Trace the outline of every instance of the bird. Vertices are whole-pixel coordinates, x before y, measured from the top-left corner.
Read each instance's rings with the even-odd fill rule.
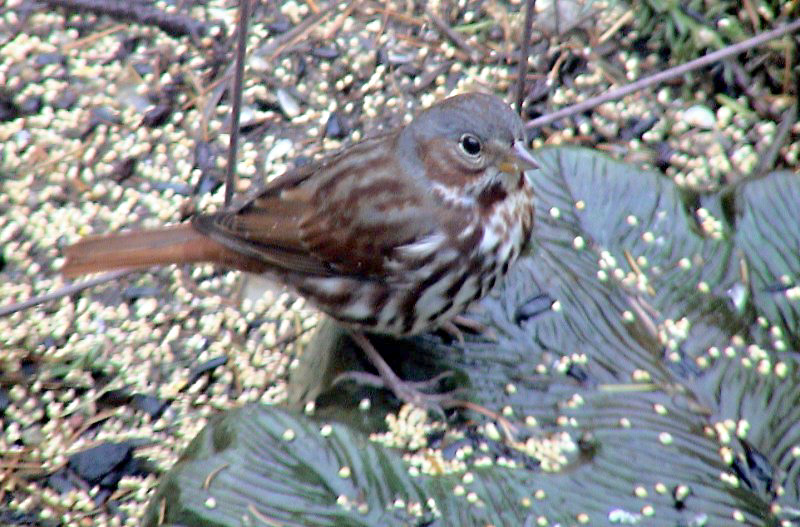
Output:
[[[402,401],[427,407],[453,401],[443,395],[427,393],[413,383],[399,379],[365,336],[365,332],[404,337],[450,327],[470,304],[482,298],[507,275],[512,264],[530,247],[534,216],[533,189],[525,172],[538,166],[526,146],[524,126],[519,116],[501,99],[493,94],[469,93],[449,97],[420,112],[408,124],[357,143],[338,152],[284,173],[244,198],[237,206],[215,213],[195,215],[187,222],[155,229],[114,233],[88,237],[66,248],[62,273],[67,277],[119,269],[138,269],[171,264],[204,263],[265,275],[284,284],[345,327],[375,367],[379,376],[370,376]]]

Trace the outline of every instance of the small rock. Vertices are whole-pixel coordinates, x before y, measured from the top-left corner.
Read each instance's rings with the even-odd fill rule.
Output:
[[[60,494],[65,494],[75,489],[76,487],[74,483],[70,479],[66,471],[62,469],[50,475],[47,479],[47,485]]]
[[[341,139],[347,136],[347,131],[338,112],[332,112],[329,117],[325,127],[325,136],[334,139]]]
[[[204,171],[193,191],[194,195],[202,195],[215,192],[222,184],[223,182],[222,178],[214,171]]]
[[[273,147],[267,155],[266,158],[267,163],[270,163],[275,160],[281,158],[285,157],[291,150],[293,144],[291,140],[287,139],[281,139],[276,141]]]
[[[101,407],[117,407],[125,405],[131,401],[132,397],[127,389],[113,389],[106,392],[96,400]]]
[[[68,466],[77,473],[79,477],[93,485],[98,483],[111,473],[117,467],[127,462],[132,456],[133,447],[126,443],[106,443],[74,454],[69,458]]]
[[[388,51],[385,46],[377,49],[376,54],[376,65],[387,65],[389,62]]]
[[[11,403],[10,398],[6,390],[0,388],[0,415],[2,415]]]
[[[186,196],[192,195],[192,188],[187,184],[178,182],[164,181],[165,182],[157,181],[150,182],[152,190],[160,192],[170,191],[177,195]]]
[[[9,121],[15,119],[19,116],[20,112],[19,108],[15,105],[11,96],[3,92],[0,92],[0,122],[5,121]]]
[[[258,55],[254,54],[253,56],[248,59],[248,66],[253,70],[261,73],[268,72],[272,70],[273,66],[272,62]]]
[[[149,415],[153,419],[157,419],[161,416],[168,405],[168,403],[155,396],[142,394],[134,394],[131,401],[131,405],[132,407]]]
[[[386,60],[389,65],[402,65],[412,63],[416,60],[417,56],[416,50],[398,49],[389,49],[386,56]]]
[[[111,495],[111,491],[106,487],[116,486],[118,482],[107,481],[101,481],[100,484],[101,487],[91,498],[94,505],[99,508],[104,504]]]
[[[620,138],[624,140],[629,140],[639,138],[650,129],[658,122],[658,118],[654,116],[641,119],[632,119],[624,129],[620,133]]]
[[[666,170],[670,165],[672,157],[675,152],[671,145],[663,141],[652,145],[656,153],[656,158],[655,162],[657,167],[661,170]]]
[[[127,300],[136,300],[142,298],[156,297],[160,295],[161,291],[160,287],[150,286],[132,286],[125,289],[122,293],[123,298]]]
[[[159,127],[166,123],[173,111],[172,104],[162,103],[157,104],[146,112],[142,120],[142,125],[143,125],[149,128]]]
[[[70,89],[65,90],[60,92],[54,99],[52,104],[55,109],[66,110],[70,109],[74,106],[78,99],[78,96],[75,91]]]
[[[489,30],[488,34],[488,38],[493,41],[498,42],[505,40],[505,33],[501,26],[497,25],[493,25]]]
[[[90,112],[90,119],[88,127],[91,131],[97,126],[101,124],[112,125],[120,125],[122,122],[121,117],[115,111],[108,107],[103,106],[93,108]]]
[[[117,125],[122,124],[122,119],[112,109],[105,106],[99,106],[89,111],[89,124],[86,125],[86,128],[81,135],[81,139],[86,139],[100,124],[109,125]]]
[[[123,61],[134,52],[139,45],[143,39],[136,37],[130,37],[124,39],[120,42],[118,47],[114,55],[114,59],[118,61]]]
[[[37,55],[34,60],[34,64],[39,67],[54,64],[63,64],[66,62],[66,58],[64,54],[57,52],[45,52]]]
[[[115,163],[111,172],[109,178],[117,182],[121,182],[127,179],[133,175],[136,167],[137,159],[132,157],[128,157]]]
[[[279,105],[285,116],[291,119],[297,116],[301,113],[300,107],[296,100],[285,90],[280,88],[279,88],[276,93]]]
[[[300,54],[296,54],[293,62],[294,66],[294,72],[298,79],[304,77],[307,71],[307,62],[305,56]]]
[[[24,429],[21,434],[21,439],[23,443],[27,446],[34,447],[41,444],[45,437],[42,431],[41,426],[37,425],[33,425]]]
[[[312,54],[316,57],[329,60],[337,58],[339,56],[339,52],[336,47],[331,45],[325,46],[320,46],[312,48]]]
[[[239,127],[242,129],[252,125],[253,122],[256,121],[256,110],[253,106],[247,105],[242,105],[240,112],[239,123],[240,123]]]
[[[270,32],[277,33],[284,33],[291,28],[291,24],[290,20],[286,16],[279,12],[276,12],[273,19],[267,23],[266,27]]]
[[[201,140],[196,143],[194,151],[194,166],[204,172],[209,170],[215,167],[216,159],[216,154],[209,143]]]
[[[190,371],[188,383],[190,385],[197,381],[201,376],[212,371],[217,368],[226,364],[228,360],[228,356],[220,356],[209,360],[197,366]]]
[[[31,132],[26,129],[24,129],[12,135],[14,141],[19,145],[26,145],[32,140],[33,136]]]
[[[141,76],[144,76],[151,73],[154,73],[153,66],[148,62],[138,62],[131,65],[136,73]]]

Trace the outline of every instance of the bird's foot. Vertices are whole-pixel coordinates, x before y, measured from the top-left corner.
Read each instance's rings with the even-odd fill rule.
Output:
[[[362,372],[346,372],[340,375],[334,380],[334,384],[347,380],[353,380],[364,385],[389,389],[401,401],[434,411],[442,417],[445,409],[463,405],[463,402],[454,397],[456,391],[434,394],[423,391],[437,388],[440,381],[453,375],[453,372],[445,372],[425,381],[405,381],[399,378],[380,355],[369,340],[361,333],[353,333],[353,339],[364,352],[377,371],[378,375]]]
[[[443,330],[457,340],[460,344],[464,344],[464,338],[462,328],[470,332],[481,336],[493,342],[498,341],[497,336],[493,328],[485,324],[461,315],[458,315],[451,320],[439,326]]]

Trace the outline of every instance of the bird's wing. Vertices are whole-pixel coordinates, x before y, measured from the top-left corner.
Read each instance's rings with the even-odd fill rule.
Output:
[[[375,279],[386,278],[386,262],[396,249],[425,236],[435,228],[434,216],[424,207],[424,193],[413,187],[414,183],[398,175],[397,159],[392,150],[392,136],[383,136],[354,146],[343,153],[306,166],[278,178],[240,207],[231,211],[194,217],[193,222],[195,228],[232,249],[265,262],[277,271],[320,276],[342,275]]]

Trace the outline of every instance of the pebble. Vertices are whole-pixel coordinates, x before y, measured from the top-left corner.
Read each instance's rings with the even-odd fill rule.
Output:
[[[339,112],[332,112],[329,117],[325,127],[325,136],[334,139],[341,139],[347,136],[347,131],[343,123]]]
[[[76,472],[81,478],[93,485],[98,483],[102,480],[119,465],[126,461],[132,454],[133,448],[131,444],[125,443],[105,443],[77,453],[70,456],[68,464],[70,468]]]
[[[276,93],[279,105],[284,115],[290,119],[300,115],[301,111],[299,104],[285,89],[279,88]]]

